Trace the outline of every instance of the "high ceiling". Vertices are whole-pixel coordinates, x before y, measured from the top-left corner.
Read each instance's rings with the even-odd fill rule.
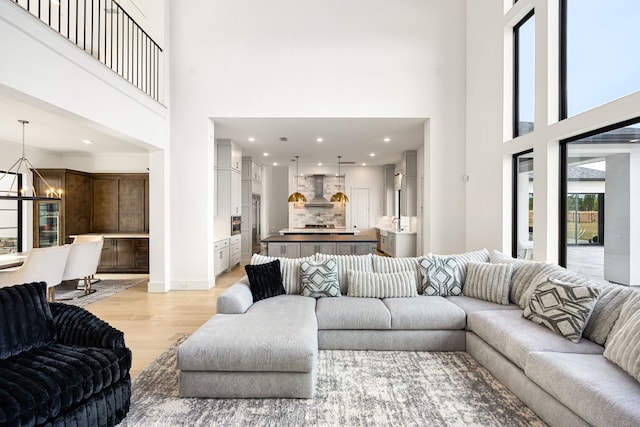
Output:
[[[243,150],[243,155],[250,155],[262,164],[288,164],[295,155],[300,155],[300,166],[310,166],[319,164],[334,165],[338,162],[337,156],[342,156],[341,162],[353,162],[357,165],[364,163],[369,166],[374,166],[398,162],[403,151],[415,149],[423,146],[424,119],[410,118],[226,118],[214,118],[216,139],[233,139]],[[318,142],[316,138],[322,138],[322,142]],[[385,138],[391,139],[385,143]]]
[[[300,156],[300,166],[314,166],[320,163],[327,165],[337,165],[337,156],[342,156],[342,162],[353,162],[357,165],[365,164],[372,166],[398,162],[403,151],[420,148],[423,144],[424,119],[412,118],[214,118],[216,139],[233,139],[243,150],[243,155],[251,156],[260,163],[268,165],[275,164],[288,165],[294,156]],[[42,106],[35,106],[0,91],[0,141],[19,144],[22,140],[22,125],[17,121],[22,119],[30,121],[26,128],[26,149],[35,148],[61,155],[92,155],[104,153],[138,153],[146,151],[145,147],[136,144],[85,121]],[[91,140],[92,144],[85,144],[83,140]],[[317,142],[317,138],[322,138],[323,142]]]

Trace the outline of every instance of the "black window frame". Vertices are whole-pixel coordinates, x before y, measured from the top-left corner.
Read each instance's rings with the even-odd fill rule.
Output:
[[[17,252],[23,252],[23,200],[16,200],[17,206]],[[22,188],[22,174],[16,174],[12,172],[0,171],[0,174],[4,175],[5,174],[17,175],[17,188]]]
[[[534,152],[533,148],[513,154],[512,159],[512,233],[512,257],[517,259],[518,251],[518,204],[517,206],[518,198],[518,181],[519,167],[518,160],[520,156]]]
[[[519,117],[519,102],[520,98],[519,93],[520,80],[519,71],[519,60],[520,56],[519,41],[519,29],[531,18],[535,15],[535,8],[532,8],[513,28],[513,94],[512,119],[513,117],[512,130],[513,139],[520,136]],[[535,61],[534,63],[534,69],[535,67]]]
[[[559,177],[560,175],[559,190],[559,215],[558,264],[566,268],[567,262],[567,245],[566,241],[567,231],[567,192],[568,188],[567,175],[567,155],[568,145],[573,142],[617,129],[640,123],[640,116],[634,118],[603,127],[574,136],[560,141],[559,145],[560,151],[560,166]],[[607,144],[607,142],[602,142],[602,144]]]

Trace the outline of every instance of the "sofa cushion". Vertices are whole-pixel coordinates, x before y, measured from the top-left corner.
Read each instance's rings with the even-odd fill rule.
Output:
[[[318,329],[324,330],[337,329],[350,329],[354,330],[363,329],[385,330],[391,328],[391,314],[381,299],[375,298],[362,298],[345,296],[338,298],[323,298],[317,300],[316,311],[318,325]]]
[[[338,280],[340,287],[340,292],[342,295],[346,295],[348,290],[348,271],[373,272],[374,270],[372,259],[372,254],[360,255],[331,255],[319,253],[315,255],[316,260],[320,261],[332,258],[337,261],[337,268]]]
[[[335,258],[331,258],[321,261],[302,261],[300,267],[302,294],[304,296],[317,298],[326,297],[335,297],[340,296],[340,287],[338,282],[337,267],[337,262]]]
[[[491,263],[511,263],[513,266],[513,273],[511,278],[510,297],[511,302],[517,304],[524,310],[526,303],[524,296],[527,290],[532,284],[532,279],[542,273],[553,270],[555,264],[517,259],[511,257],[496,250],[491,253],[490,260]]]
[[[466,317],[463,310],[443,297],[437,296],[417,296],[413,298],[386,298],[382,300],[391,314],[391,329],[398,330],[452,330],[464,329],[466,322]]]
[[[531,299],[531,297],[537,286],[551,279],[556,281],[579,286],[588,286],[597,287],[597,284],[589,278],[581,274],[569,270],[556,264],[552,264],[541,270],[536,276],[532,278],[529,284],[520,299],[519,304],[524,310]]]
[[[524,311],[524,315],[527,319],[544,326],[575,343],[580,341],[583,331],[596,303],[600,290],[594,287],[573,285],[551,280],[537,286],[532,295],[530,302]]]
[[[414,273],[409,271],[389,273],[359,272],[357,271],[348,271],[348,282],[349,282],[347,295],[351,297],[379,298],[402,297],[415,297],[417,294]]]
[[[311,372],[317,364],[317,323],[315,313],[315,299],[296,295],[282,295],[256,302],[244,315],[233,315],[219,314],[212,317],[186,340],[178,349],[178,369],[190,371],[293,372]],[[339,300],[343,298],[325,298],[319,300]]]
[[[467,315],[476,311],[495,310],[520,310],[520,307],[514,304],[504,305],[478,299],[462,295],[463,296],[452,296],[445,298],[449,301],[455,304],[464,310]]]
[[[254,302],[286,293],[282,281],[280,266],[280,260],[275,260],[264,264],[254,265],[245,265],[245,269],[249,280],[250,288]]]
[[[430,257],[422,257],[419,262],[422,278],[421,294],[428,296],[437,296],[462,295],[462,282],[460,274],[461,270],[457,260],[452,257],[432,256]]]
[[[66,412],[104,390],[122,381],[128,381],[131,364],[131,352],[125,348],[108,349],[70,346],[54,343],[32,349],[0,361],[0,399],[3,403],[0,418],[0,425],[27,425],[42,424]],[[12,419],[20,422],[9,422]]]
[[[301,289],[299,268],[301,262],[305,260],[313,260],[315,257],[296,258],[274,257],[266,256],[257,254],[253,254],[250,264],[254,265],[259,264],[263,264],[277,260],[276,259],[280,261],[281,274],[284,288],[287,294],[294,295],[300,295]]]
[[[521,369],[524,369],[527,356],[531,351],[547,351],[598,354],[602,354],[605,348],[588,340],[583,340],[579,343],[574,343],[558,335],[552,331],[540,325],[534,323],[524,318],[521,310],[497,310],[493,311],[477,311],[467,315],[467,329],[473,332]]]
[[[511,278],[513,270],[513,266],[507,263],[503,264],[479,263],[472,262],[467,265],[467,274],[463,290],[464,295],[504,305],[509,305],[509,291],[511,283]]]
[[[460,278],[463,286],[466,278],[466,268],[468,263],[473,262],[489,262],[490,255],[488,250],[486,248],[484,249],[456,254],[447,255],[445,256],[454,258],[457,262],[459,266],[460,270]],[[440,257],[445,255],[436,255],[431,253],[426,256],[429,257]]]
[[[48,302],[46,300],[46,283],[40,282],[4,287],[0,288],[0,359],[4,359],[13,355],[51,343],[55,338],[55,326]]]
[[[624,303],[630,298],[633,293],[638,293],[634,289],[626,286],[611,284],[598,285],[601,290],[600,295],[596,303],[591,316],[588,321],[583,333],[583,336],[599,344],[604,345],[614,325],[618,319]]]
[[[529,378],[591,425],[604,426],[640,426],[640,384],[622,370],[600,355],[545,352],[532,352],[527,359],[525,373]]]
[[[419,265],[420,257],[392,257],[372,255],[373,267],[373,271],[380,273],[388,273],[410,271],[414,273],[417,292],[421,292],[420,288],[423,279]]]
[[[245,275],[236,283],[220,294],[216,303],[216,312],[222,314],[242,314],[246,312],[253,303],[253,296],[250,289],[248,278],[249,277]]]
[[[638,381],[640,381],[640,311],[632,315],[610,338],[607,343],[604,353],[604,357],[614,363]]]

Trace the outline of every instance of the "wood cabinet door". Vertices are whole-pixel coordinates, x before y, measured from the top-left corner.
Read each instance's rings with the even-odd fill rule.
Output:
[[[104,232],[118,231],[118,180],[115,178],[101,178],[93,180],[92,226],[92,230]]]
[[[116,268],[119,270],[134,270],[136,265],[136,260],[135,239],[118,239],[116,247]]]
[[[119,180],[118,199],[119,212],[118,215],[119,231],[124,232],[138,232],[145,229],[145,199],[146,195],[145,188],[145,180],[138,178],[122,178]]]

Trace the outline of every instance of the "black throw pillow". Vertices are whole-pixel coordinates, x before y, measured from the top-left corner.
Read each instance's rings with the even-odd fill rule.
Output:
[[[286,293],[283,285],[279,259],[265,264],[246,265],[245,270],[248,276],[250,287],[254,302]]]

